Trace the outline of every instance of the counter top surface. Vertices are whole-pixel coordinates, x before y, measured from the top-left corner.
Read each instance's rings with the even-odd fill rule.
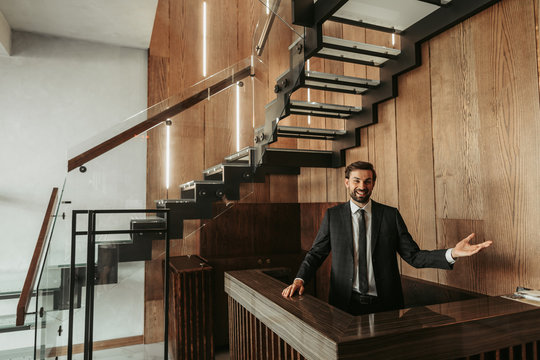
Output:
[[[257,294],[256,298],[244,299],[252,304],[258,299],[278,307],[282,310],[283,318],[274,317],[273,321],[289,322],[298,320],[335,342],[346,342],[395,334],[400,334],[421,329],[443,327],[485,319],[508,316],[514,314],[526,312],[534,312],[535,316],[540,316],[540,308],[526,304],[499,297],[487,297],[453,302],[378,313],[359,316],[353,316],[309,295],[298,296],[288,299],[282,298],[281,293],[285,284],[258,270],[248,270],[231,272],[226,274],[226,281],[232,281],[241,283],[253,290],[253,294]]]

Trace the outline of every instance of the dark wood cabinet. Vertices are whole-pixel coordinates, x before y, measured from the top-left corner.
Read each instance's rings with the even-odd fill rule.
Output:
[[[212,328],[213,321],[212,317],[213,289],[213,271],[210,266],[197,256],[179,256],[170,258],[169,275],[169,331],[168,335],[169,343],[169,357],[176,360],[192,359],[209,360],[214,359],[213,333]]]

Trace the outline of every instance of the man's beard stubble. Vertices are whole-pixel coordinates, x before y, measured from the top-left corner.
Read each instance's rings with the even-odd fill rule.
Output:
[[[371,194],[368,192],[363,196],[357,196],[354,190],[350,192],[350,197],[356,202],[364,204],[368,202]]]

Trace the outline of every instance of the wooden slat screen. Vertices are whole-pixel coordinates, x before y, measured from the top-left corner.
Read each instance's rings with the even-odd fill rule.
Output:
[[[304,360],[305,358],[298,352],[243,307],[229,296],[228,300],[229,320],[229,343],[231,360],[257,360],[261,359],[284,360]]]
[[[169,353],[173,355],[173,359],[214,359],[214,349],[212,327],[212,268],[205,266],[200,268],[176,270],[171,271],[170,284],[169,327]]]

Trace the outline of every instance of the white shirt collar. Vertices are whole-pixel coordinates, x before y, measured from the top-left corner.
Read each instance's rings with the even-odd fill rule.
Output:
[[[357,212],[358,210],[362,209],[366,211],[366,213],[371,214],[372,201],[369,199],[367,204],[362,208],[360,207],[351,200],[348,202],[350,202],[351,212],[353,214]]]

